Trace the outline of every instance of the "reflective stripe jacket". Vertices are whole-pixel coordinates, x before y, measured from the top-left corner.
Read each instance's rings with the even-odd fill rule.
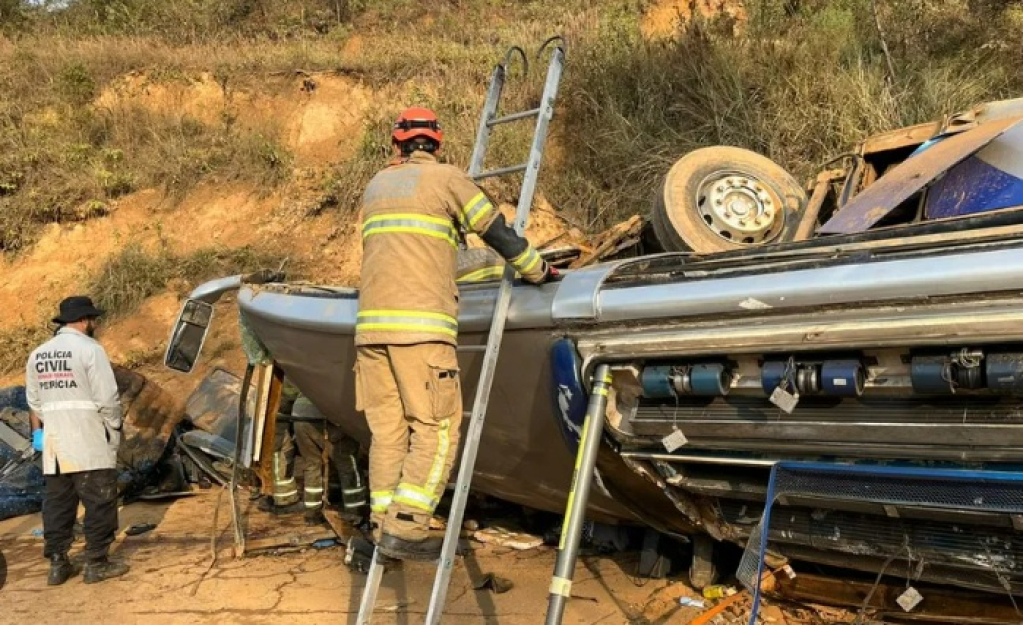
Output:
[[[507,226],[487,196],[466,173],[453,166],[441,164],[430,154],[418,150],[408,158],[379,172],[370,182],[364,195],[362,220],[363,256],[355,345],[392,344],[414,344],[428,342],[457,343],[458,290],[455,282],[460,224],[464,230],[484,234],[493,226],[507,229],[506,237],[514,237],[522,251],[507,259],[526,280],[538,281],[543,277],[544,265],[537,251]]]
[[[62,328],[57,335],[33,351],[26,364],[26,395],[29,406],[43,422],[43,473],[49,475],[60,473],[71,473],[91,470],[116,468],[116,457],[121,437],[122,415],[114,373],[104,350],[96,340],[74,329]]]

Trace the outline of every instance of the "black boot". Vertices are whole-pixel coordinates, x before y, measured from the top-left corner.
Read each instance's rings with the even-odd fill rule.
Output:
[[[260,511],[267,512],[276,515],[285,515],[299,512],[305,509],[304,503],[298,499],[293,504],[279,505],[275,503],[272,497],[265,497],[258,502],[257,506]]]
[[[372,542],[361,536],[353,536],[347,541],[346,550],[343,562],[351,571],[364,574],[368,573],[374,554],[374,546]],[[387,570],[400,565],[399,561],[390,558],[380,552],[376,552],[377,562]]]
[[[66,553],[54,554],[50,556],[50,560],[51,564],[48,576],[47,584],[51,586],[61,585],[78,572],[74,566],[70,561]]]
[[[391,558],[399,560],[426,561],[433,561],[439,559],[443,541],[443,536],[431,536],[421,540],[408,540],[389,534],[385,530],[377,546],[381,553]]]
[[[326,525],[327,521],[320,508],[316,508],[314,509],[308,509],[305,511],[304,518],[305,525],[309,526]]]
[[[118,562],[111,562],[106,558],[86,563],[83,582],[87,584],[97,583],[126,574],[129,570],[128,565]]]

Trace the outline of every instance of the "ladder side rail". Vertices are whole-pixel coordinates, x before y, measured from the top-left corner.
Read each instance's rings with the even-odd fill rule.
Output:
[[[372,620],[372,616],[375,609],[376,600],[383,573],[383,566],[379,561],[378,550],[374,548],[370,569],[367,575],[366,582],[361,599],[360,606],[357,618],[357,625],[370,625]]]
[[[465,442],[456,487],[426,619],[427,625],[434,625],[440,622],[449,585],[457,543],[466,505],[497,364],[514,282],[514,269],[510,264],[506,264],[495,306],[495,316],[488,336],[487,349],[476,391],[470,423]],[[535,130],[527,169],[520,194],[514,227],[519,236],[524,233],[533,198],[549,122],[552,116],[563,64],[563,50],[556,48],[550,65],[541,104],[542,111]]]
[[[524,236],[529,214],[532,207],[549,124],[553,116],[555,102],[559,87],[564,61],[564,51],[559,47],[554,50],[548,70],[540,108],[542,109],[538,119],[530,152],[527,169],[525,173],[517,207],[514,229],[520,236]]]
[[[483,171],[491,130],[490,121],[496,117],[505,81],[507,71],[504,64],[499,64],[494,68],[477,131],[477,135],[468,171],[469,176],[475,179]]]

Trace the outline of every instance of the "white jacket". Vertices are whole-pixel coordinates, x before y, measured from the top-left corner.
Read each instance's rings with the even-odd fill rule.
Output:
[[[29,406],[44,423],[43,448],[43,473],[49,475],[62,474],[92,470],[116,468],[116,457],[121,438],[122,415],[114,373],[104,350],[96,340],[76,330],[66,327],[59,330],[56,336],[34,350],[26,363],[26,395]]]

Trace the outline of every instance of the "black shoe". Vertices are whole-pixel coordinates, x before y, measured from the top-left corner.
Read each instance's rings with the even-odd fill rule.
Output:
[[[316,509],[306,510],[304,516],[305,525],[309,526],[326,525],[327,521],[321,509],[317,508]]]
[[[259,510],[277,515],[282,515],[296,513],[305,510],[304,502],[300,501],[290,504],[281,506],[274,503],[272,497],[265,497],[259,501],[257,506]]]
[[[403,539],[384,532],[377,546],[378,550],[386,556],[399,560],[426,561],[434,561],[439,559],[443,542],[443,537],[430,537],[417,541]]]
[[[47,584],[51,586],[60,585],[64,583],[71,577],[78,573],[78,569],[70,562],[66,554],[55,554],[50,557],[51,565],[47,580]]]
[[[128,565],[118,562],[112,562],[104,558],[102,560],[86,563],[84,573],[83,581],[87,584],[97,583],[126,574],[129,570]]]

